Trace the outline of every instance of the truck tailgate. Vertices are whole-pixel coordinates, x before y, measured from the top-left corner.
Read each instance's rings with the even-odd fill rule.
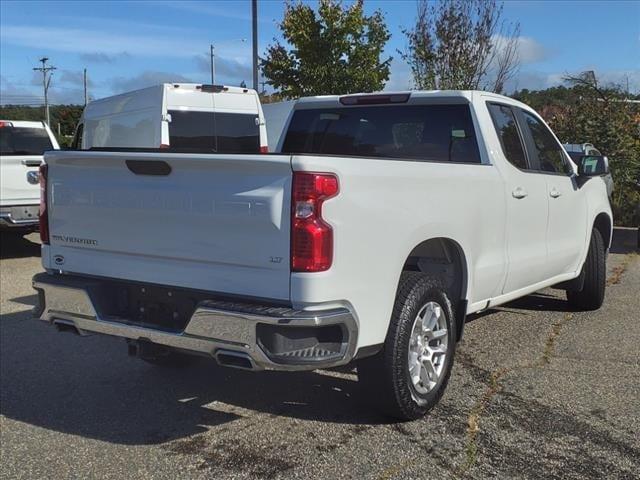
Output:
[[[62,151],[45,154],[48,170],[50,246],[42,251],[44,267],[72,273],[100,276],[232,294],[285,300],[289,300],[289,280],[291,160],[289,155],[247,155],[102,152],[76,152]]]

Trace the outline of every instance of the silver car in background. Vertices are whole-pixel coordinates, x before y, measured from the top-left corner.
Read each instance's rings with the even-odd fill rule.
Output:
[[[587,155],[601,156],[602,154],[599,150],[595,148],[593,144],[589,143],[575,144],[564,143],[563,146],[565,150],[569,155],[575,164],[579,164],[580,157]],[[613,179],[611,173],[606,174],[608,175],[602,177],[607,187],[607,194],[610,200],[611,199],[614,187]]]

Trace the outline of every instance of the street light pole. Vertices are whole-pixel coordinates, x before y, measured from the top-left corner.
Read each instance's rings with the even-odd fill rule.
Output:
[[[211,78],[211,84],[215,86],[215,48],[213,44],[210,44],[210,58]]]
[[[211,84],[215,86],[215,48],[214,44],[210,44],[210,64]],[[228,43],[234,41],[246,42],[246,38],[237,38],[239,39],[226,40],[218,42],[218,45]]]
[[[88,100],[87,80],[87,70],[88,69],[84,68],[83,73],[83,77],[84,97],[84,106],[86,107]]]
[[[257,0],[252,0],[252,36],[253,58],[253,89],[258,92],[258,40],[257,36],[258,34],[257,11]]]

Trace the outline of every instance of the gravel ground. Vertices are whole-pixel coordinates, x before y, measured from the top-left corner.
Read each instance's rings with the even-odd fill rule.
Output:
[[[640,478],[640,257],[634,247],[635,231],[618,229],[609,262],[609,284],[604,307],[595,313],[568,312],[562,291],[546,290],[469,319],[447,392],[438,406],[424,420],[395,424],[373,412],[359,399],[355,374],[349,370],[302,373],[253,373],[221,368],[205,360],[186,370],[162,370],[127,356],[123,340],[97,336],[83,338],[58,332],[43,323],[31,319],[30,310],[36,299],[29,280],[40,268],[36,235],[20,239],[3,236],[1,257],[0,386],[0,477],[5,478],[214,478],[218,479],[341,478],[389,479],[396,478]]]

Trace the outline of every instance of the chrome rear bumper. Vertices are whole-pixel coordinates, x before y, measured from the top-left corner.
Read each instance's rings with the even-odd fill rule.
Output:
[[[38,212],[39,206],[28,205],[26,206],[20,206],[0,207],[0,227],[7,228],[22,228],[37,227],[39,222]]]
[[[119,318],[102,315],[99,307],[102,303],[99,297],[101,279],[76,277],[41,273],[33,277],[33,287],[39,292],[39,305],[34,308],[34,315],[44,321],[62,326],[75,328],[80,335],[96,333],[156,344],[192,353],[215,357],[221,364],[256,370],[310,370],[344,365],[354,358],[357,339],[357,325],[353,315],[347,309],[341,308],[318,311],[303,311],[285,307],[205,300],[199,303],[182,331],[174,332],[134,324],[125,318]],[[332,343],[333,349],[311,347],[303,349],[275,353],[265,345],[291,345],[309,332],[312,337],[317,332],[332,327],[332,332],[341,331],[341,341]],[[261,336],[264,331],[269,335],[279,337],[274,341],[267,341]],[[248,360],[235,365],[228,359],[234,357]]]

